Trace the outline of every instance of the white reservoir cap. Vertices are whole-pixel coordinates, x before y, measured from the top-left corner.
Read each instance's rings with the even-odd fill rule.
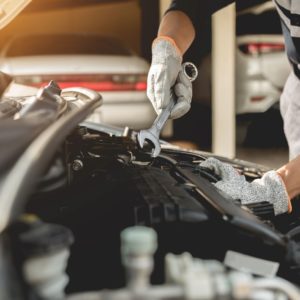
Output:
[[[145,255],[149,254],[150,255],[154,254],[157,248],[157,233],[152,228],[141,226],[136,226],[127,228],[121,232],[121,249],[122,255]]]

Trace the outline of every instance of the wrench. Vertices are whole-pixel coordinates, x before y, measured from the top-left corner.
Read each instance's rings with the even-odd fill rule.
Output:
[[[155,119],[153,124],[150,128],[146,130],[142,130],[138,133],[137,138],[140,147],[143,148],[144,144],[146,140],[151,143],[154,147],[151,154],[152,157],[157,157],[161,150],[159,139],[160,133],[166,122],[167,121],[176,102],[174,92],[172,92],[170,101],[166,108],[162,109],[161,113]],[[191,82],[197,78],[198,72],[196,67],[193,63],[187,62],[182,64],[182,69],[184,73]]]

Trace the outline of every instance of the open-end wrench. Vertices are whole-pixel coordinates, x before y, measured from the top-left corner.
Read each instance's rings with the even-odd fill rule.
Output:
[[[172,90],[171,94],[171,98],[169,103],[166,108],[162,109],[161,113],[155,119],[153,124],[150,128],[146,130],[142,130],[138,133],[137,138],[140,147],[143,148],[144,144],[146,140],[151,143],[154,147],[151,156],[153,157],[157,157],[161,150],[159,139],[160,133],[165,124],[169,117],[174,106],[176,102],[174,93]],[[189,62],[187,62],[182,64],[182,69],[184,73],[191,82],[197,79],[198,71],[195,65]]]

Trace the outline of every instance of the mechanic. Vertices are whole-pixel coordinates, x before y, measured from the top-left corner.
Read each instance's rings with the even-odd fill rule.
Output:
[[[170,7],[162,19],[157,36],[152,45],[152,61],[148,76],[147,94],[156,112],[160,113],[161,109],[166,107],[170,98],[170,88],[174,86],[174,91],[177,97],[177,102],[171,113],[171,118],[179,118],[190,110],[192,97],[192,85],[182,73],[181,66],[184,54],[195,39],[199,39],[199,29],[211,16],[216,11],[235,1],[233,0],[173,0]],[[211,168],[223,178],[215,185],[220,189],[234,198],[241,199],[243,203],[272,201],[276,214],[290,212],[292,208],[290,200],[300,193],[300,158],[298,157],[276,171],[267,172],[261,179],[249,183],[230,166],[215,159],[209,159],[201,165]],[[300,154],[300,98],[300,68],[300,0],[274,0],[277,9],[281,20],[288,57],[293,69],[286,83],[281,97],[280,106],[281,112],[284,122],[284,130],[288,141],[291,160]]]

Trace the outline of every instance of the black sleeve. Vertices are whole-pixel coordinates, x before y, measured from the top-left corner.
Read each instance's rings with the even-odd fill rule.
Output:
[[[188,15],[192,22],[194,26],[196,32],[196,36],[194,41],[184,56],[184,60],[192,61],[197,65],[199,65],[203,57],[204,57],[210,52],[211,48],[211,15],[215,12],[224,7],[236,1],[234,0],[173,0],[169,8],[166,13],[170,11],[178,10],[183,12]]]
[[[197,28],[199,22],[210,19],[211,15],[215,12],[224,7],[236,1],[234,0],[173,0],[167,12],[169,11],[178,10],[183,12],[189,16],[195,28]]]

